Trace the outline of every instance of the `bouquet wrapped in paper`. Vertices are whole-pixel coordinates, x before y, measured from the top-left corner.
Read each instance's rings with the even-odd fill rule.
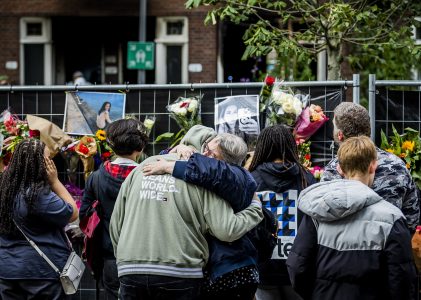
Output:
[[[291,90],[285,91],[280,88],[281,83],[274,85],[271,96],[268,102],[266,110],[267,114],[267,124],[269,126],[282,123],[293,127],[298,117],[301,113],[307,101],[309,96],[298,95],[294,95]]]
[[[92,172],[93,172],[94,168],[94,160],[93,156],[97,153],[97,145],[96,141],[93,137],[85,136],[83,136],[76,145],[74,150],[80,157],[82,161],[84,168],[84,177],[85,181]]]
[[[308,140],[323,124],[329,120],[329,119],[323,112],[322,108],[317,105],[312,104],[303,110],[298,119],[295,125],[294,131],[294,135],[297,140]]]
[[[189,129],[195,125],[201,124],[200,111],[200,105],[202,96],[195,96],[186,98],[184,97],[179,97],[175,102],[167,106],[167,109],[171,116],[177,123],[181,128],[178,133],[175,134],[170,132],[165,133],[160,135],[156,138],[155,143],[164,140],[171,140],[171,147],[175,146],[184,136]]]

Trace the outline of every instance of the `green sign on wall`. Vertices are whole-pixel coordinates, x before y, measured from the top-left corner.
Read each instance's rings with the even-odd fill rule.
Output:
[[[127,63],[127,69],[154,70],[154,43],[150,42],[128,42]]]

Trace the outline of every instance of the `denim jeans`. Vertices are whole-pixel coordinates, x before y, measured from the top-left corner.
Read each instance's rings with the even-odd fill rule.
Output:
[[[126,275],[119,278],[120,280],[120,296],[122,300],[143,300],[147,299],[154,300],[193,300],[198,298],[203,279],[171,277],[155,275]]]
[[[0,279],[0,300],[42,300],[46,299],[53,300],[66,299],[62,286],[59,280],[28,280]]]
[[[118,299],[118,295],[120,284],[118,276],[117,268],[115,259],[105,259],[104,262],[102,278],[102,282],[104,287],[106,296],[105,299],[108,300],[116,300]]]

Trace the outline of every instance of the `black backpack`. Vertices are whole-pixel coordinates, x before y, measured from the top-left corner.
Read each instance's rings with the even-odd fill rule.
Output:
[[[273,213],[264,207],[262,207],[263,216],[263,220],[250,232],[252,241],[258,253],[258,264],[266,262],[271,259],[272,255],[274,249],[277,244],[277,240],[278,224],[276,219]]]

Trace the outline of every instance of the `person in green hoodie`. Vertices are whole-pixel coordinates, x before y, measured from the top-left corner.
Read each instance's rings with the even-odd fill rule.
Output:
[[[121,299],[197,299],[204,274],[202,270],[209,256],[208,246],[205,236],[208,232],[221,241],[231,242],[236,240],[254,227],[262,220],[261,203],[256,197],[247,208],[235,214],[230,206],[222,199],[211,192],[168,175],[147,176],[143,175],[143,166],[158,159],[153,156],[144,162],[128,176],[122,186],[111,218],[110,233],[117,261],[118,273],[121,285]],[[158,157],[174,161],[178,159],[176,153]],[[246,153],[237,153],[245,157]]]

